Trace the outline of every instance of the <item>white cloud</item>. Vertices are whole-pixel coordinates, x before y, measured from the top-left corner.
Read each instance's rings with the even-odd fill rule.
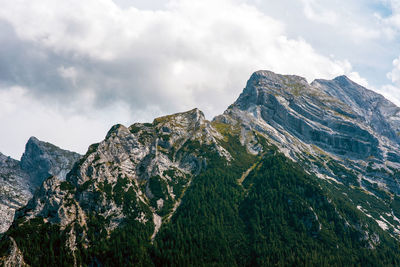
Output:
[[[19,64],[27,74],[19,78],[19,68],[10,75],[8,82],[25,88],[24,95],[28,95],[30,103],[36,98],[32,113],[37,113],[37,121],[54,123],[65,132],[50,131],[46,138],[57,138],[55,143],[61,145],[75,142],[81,144],[86,143],[89,135],[94,135],[91,127],[105,135],[101,121],[118,123],[125,118],[135,120],[143,114],[160,115],[198,107],[203,110],[209,118],[221,112],[236,99],[252,72],[261,69],[304,76],[310,81],[316,78],[332,78],[343,73],[365,82],[347,60],[338,60],[319,54],[304,38],[288,38],[285,23],[266,15],[253,6],[238,0],[202,1],[176,0],[170,1],[163,10],[142,10],[129,5],[122,8],[110,0],[63,1],[45,0],[30,1],[26,0],[1,1],[0,18],[12,26],[20,42],[43,55],[39,58],[48,64],[47,69],[40,72],[40,77],[35,77],[37,70],[29,69],[30,64]],[[14,106],[21,110],[15,115],[9,114],[10,120],[1,119],[12,129],[17,119],[23,120],[22,114],[27,110],[20,101],[16,101]],[[34,124],[29,127],[17,128],[13,131],[21,130],[27,135],[34,135]],[[99,110],[106,118],[100,117],[91,122],[92,115]],[[49,110],[36,109],[44,103],[49,106]],[[328,13],[329,22],[336,21],[335,15]],[[113,108],[121,105],[126,106],[122,110]],[[67,128],[57,124],[66,121]],[[74,123],[79,125],[79,131],[73,128]],[[77,142],[81,133],[84,141]],[[317,20],[313,5],[312,13]]]
[[[400,57],[397,58],[392,61],[393,67],[393,68],[391,72],[387,73],[387,78],[393,83],[391,84],[387,84],[382,86],[378,91],[384,96],[389,99],[398,106],[400,106]]]
[[[399,86],[400,86],[400,57],[393,60],[393,67],[392,71],[387,74],[387,76],[392,82],[393,83]]]
[[[400,92],[400,88],[392,85],[390,84],[383,86],[377,90],[376,91],[381,94],[388,99],[393,103],[398,106],[400,107],[400,98],[399,96]]]
[[[397,47],[400,30],[400,2],[397,0],[381,0],[381,3],[386,7],[389,12],[385,12],[388,13],[383,15],[376,13],[375,15],[379,21],[383,32],[390,39],[397,45],[394,46],[397,54]],[[398,106],[400,106],[400,56],[392,61],[392,70],[385,75],[390,80],[391,84],[385,84],[380,87],[378,91],[383,95],[394,103]]]
[[[40,139],[46,141],[51,142],[63,148],[78,152],[84,154],[89,144],[100,141],[104,138],[110,127],[117,122],[130,126],[132,118],[138,121],[145,121],[152,120],[151,110],[146,111],[147,114],[137,113],[138,117],[132,117],[128,106],[124,103],[118,103],[101,110],[94,110],[85,113],[85,117],[75,113],[70,113],[55,106],[45,106],[39,101],[31,97],[27,89],[19,87],[11,87],[0,90],[0,97],[1,101],[0,110],[0,119],[2,127],[2,136],[0,144],[0,151],[17,159],[21,156],[26,142],[30,136],[35,136]]]
[[[381,0],[381,2],[386,8],[390,10],[389,14],[382,15],[378,13],[375,14],[375,17],[379,20],[381,27],[382,31],[385,33],[388,38],[393,39],[399,34],[400,30],[400,2],[397,0]]]
[[[317,1],[313,0],[301,0],[304,6],[303,9],[304,13],[308,19],[318,22],[333,25],[337,23],[338,19],[338,15],[334,12],[321,6]]]
[[[71,85],[75,87],[77,86],[76,82],[77,82],[78,75],[77,70],[73,67],[67,67],[61,66],[57,69],[58,71],[60,76],[67,80],[71,82]]]
[[[355,82],[367,88],[372,89],[374,89],[370,87],[368,82],[367,79],[360,76],[359,73],[355,72],[352,72],[348,74],[348,77]]]
[[[350,1],[338,1],[318,0],[320,1],[312,0],[301,0],[303,7],[303,12],[306,18],[318,24],[326,24],[324,27],[328,26],[334,35],[341,35],[355,43],[361,43],[367,40],[376,39],[380,38],[382,35],[382,29],[376,25],[379,19],[376,13],[369,13],[358,1],[354,2]],[[358,15],[363,12],[362,16]],[[332,37],[331,41],[335,41]]]

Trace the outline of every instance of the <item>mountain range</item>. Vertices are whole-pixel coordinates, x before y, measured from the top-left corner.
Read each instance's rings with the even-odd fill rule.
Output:
[[[250,78],[239,98],[222,113],[209,122],[198,109],[157,118],[151,123],[136,123],[128,127],[118,124],[111,128],[102,142],[91,145],[84,157],[31,138],[20,162],[0,155],[1,175],[6,189],[0,189],[3,214],[11,218],[17,208],[12,224],[0,240],[0,260],[7,266],[132,266],[224,266],[293,265],[330,266],[400,266],[400,222],[400,109],[382,96],[355,83],[343,75],[331,80],[316,80],[311,83],[299,76],[278,74],[268,71],[257,71]],[[2,229],[7,230],[10,220],[2,221]]]

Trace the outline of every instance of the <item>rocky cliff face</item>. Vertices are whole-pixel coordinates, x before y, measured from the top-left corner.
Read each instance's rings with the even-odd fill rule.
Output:
[[[278,146],[286,146],[291,151],[292,157],[296,157],[296,152],[305,151],[301,144],[313,144],[324,150],[346,158],[361,159],[372,157],[382,160],[387,159],[387,152],[379,148],[380,145],[390,147],[394,145],[398,147],[397,143],[391,143],[386,140],[378,133],[372,127],[359,112],[362,104],[353,111],[353,107],[330,95],[321,89],[321,84],[316,87],[317,81],[310,86],[305,79],[297,76],[284,76],[265,71],[261,71],[253,74],[239,99],[221,116],[215,120],[222,120],[226,116],[243,120],[252,128],[258,128],[269,135],[270,139],[276,139]],[[280,142],[279,138],[283,138]]]
[[[236,102],[211,122],[205,120],[203,113],[197,109],[158,118],[151,123],[137,123],[127,127],[119,124],[112,127],[102,142],[90,146],[86,155],[80,158],[68,174],[64,175],[78,155],[71,154],[67,157],[52,146],[31,138],[20,164],[9,159],[7,164],[18,167],[21,172],[29,170],[32,183],[37,184],[46,176],[53,175],[42,183],[40,188],[26,206],[17,212],[11,235],[18,235],[17,243],[26,239],[17,230],[33,228],[46,233],[46,244],[59,243],[58,250],[66,249],[71,264],[102,264],[98,258],[104,250],[113,251],[105,244],[127,240],[127,235],[135,236],[129,242],[141,242],[136,251],[142,251],[156,242],[153,254],[159,246],[172,243],[173,229],[185,232],[186,227],[201,217],[208,221],[206,210],[210,213],[210,221],[221,226],[212,234],[218,234],[221,229],[237,226],[243,236],[249,234],[240,227],[250,228],[266,219],[275,220],[247,208],[262,209],[263,191],[277,195],[270,199],[290,210],[289,214],[295,213],[308,238],[322,240],[333,235],[337,242],[344,240],[363,249],[378,249],[381,244],[391,244],[400,238],[400,176],[399,109],[381,96],[356,84],[345,77],[338,77],[331,81],[317,80],[310,84],[303,77],[276,74],[268,71],[258,71],[253,74]],[[223,220],[208,198],[229,209],[229,223]],[[280,180],[280,170],[273,170],[278,165],[287,175],[286,180]],[[217,188],[213,178],[222,180],[226,189]],[[162,227],[166,229],[161,243],[156,241]],[[196,238],[206,238],[211,232],[201,232]],[[231,199],[221,199],[227,192],[232,192]],[[271,184],[267,186],[263,179],[267,173]],[[206,224],[199,224],[200,229],[208,229]],[[261,230],[257,226],[251,237]],[[297,168],[287,158],[298,163]],[[292,188],[286,183],[294,183],[296,187]],[[235,177],[224,177],[225,172]],[[120,256],[124,261],[131,256]],[[179,213],[180,204],[186,204]],[[212,206],[204,209],[203,203]],[[299,165],[306,173],[298,171]],[[195,192],[206,193],[200,197]],[[28,255],[31,262],[35,255]],[[66,179],[57,179],[57,175]]]
[[[149,225],[153,232],[151,238],[154,238],[163,222],[168,220],[179,205],[184,192],[189,185],[193,177],[206,167],[206,162],[199,148],[206,147],[229,160],[231,156],[217,141],[222,137],[205,118],[201,111],[196,109],[189,111],[155,119],[153,123],[147,124],[137,123],[128,128],[122,125],[116,125],[111,128],[103,142],[92,145],[87,153],[78,163],[67,176],[66,181],[53,178],[47,179],[35,196],[24,209],[18,211],[16,217],[25,220],[41,217],[46,221],[60,225],[62,229],[73,228],[78,225],[82,230],[81,234],[73,230],[68,234],[71,241],[68,245],[72,251],[76,249],[76,240],[80,237],[89,246],[91,241],[86,236],[89,229],[87,221],[95,216],[104,221],[104,231],[110,233],[122,223],[132,219],[145,225]]]
[[[45,179],[51,176],[57,176],[61,180],[65,180],[66,174],[71,170],[73,165],[81,156],[77,153],[64,150],[56,146],[46,142],[40,141],[36,137],[31,137],[26,144],[25,151],[22,156],[20,164],[22,169],[29,174],[31,184],[33,185],[40,186]]]
[[[343,103],[351,107],[352,111],[359,116],[359,120],[370,126],[377,133],[399,144],[400,140],[399,134],[400,132],[400,108],[396,106],[382,96],[357,84],[349,79],[345,76],[341,76],[331,80],[316,80],[310,85],[339,100]]]
[[[13,219],[15,210],[24,206],[32,196],[37,187],[39,187],[44,180],[50,176],[55,176],[61,180],[65,179],[66,173],[70,171],[74,163],[80,158],[79,154],[61,149],[49,143],[43,142],[32,136],[28,141],[23,155],[21,161],[18,161],[0,154],[0,233],[6,232]]]
[[[376,197],[381,206],[386,206],[376,218],[384,229],[391,228],[394,235],[398,236],[400,232],[400,226],[398,222],[400,214],[393,212],[392,207],[394,196],[400,193],[400,183],[398,172],[400,165],[399,129],[400,109],[380,95],[353,82],[344,76],[338,77],[330,81],[326,80],[317,80],[309,84],[304,78],[291,75],[281,75],[268,71],[258,71],[252,75],[238,100],[225,111],[223,115],[217,116],[213,121],[228,123],[232,125],[242,125],[242,142],[246,144],[245,136],[254,129],[263,134],[269,141],[277,146],[288,157],[303,164],[311,172],[337,186],[344,184],[363,190]],[[375,205],[358,202],[358,199],[353,199],[354,203],[359,203],[358,207],[371,217]],[[386,202],[386,197],[393,200]]]
[[[5,232],[11,224],[14,214],[15,210],[25,205],[28,200],[32,195],[29,186],[29,175],[22,170],[18,161],[0,154],[0,233]]]

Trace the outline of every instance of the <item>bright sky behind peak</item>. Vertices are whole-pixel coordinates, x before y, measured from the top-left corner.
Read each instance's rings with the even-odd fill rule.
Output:
[[[217,0],[190,1],[186,0],[153,1],[135,0],[69,0],[65,1],[53,0],[0,0],[2,7],[0,11],[0,119],[1,126],[0,152],[19,159],[29,137],[34,136],[67,149],[84,153],[90,144],[101,140],[112,125],[118,123],[129,125],[138,121],[151,121],[154,117],[199,107],[209,119],[222,112],[238,97],[251,73],[262,68],[280,73],[304,76],[310,82],[316,78],[330,79],[344,74],[355,81],[382,94],[400,106],[400,0],[319,0]]]

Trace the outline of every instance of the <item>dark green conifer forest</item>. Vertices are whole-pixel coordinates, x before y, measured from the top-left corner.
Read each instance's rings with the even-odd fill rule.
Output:
[[[83,246],[83,240],[78,240],[79,247],[74,256],[65,246],[68,228],[61,231],[57,225],[46,223],[39,217],[19,226],[17,220],[2,239],[0,248],[3,255],[9,247],[7,236],[13,237],[22,251],[26,262],[32,266],[73,266],[74,264],[86,266],[400,266],[399,244],[372,221],[349,203],[345,196],[330,190],[314,176],[306,173],[298,164],[291,161],[273,147],[269,147],[261,157],[248,154],[237,139],[231,136],[226,144],[230,152],[234,154],[234,161],[228,162],[210,150],[204,149],[200,151],[207,160],[207,169],[195,177],[185,193],[180,206],[170,220],[163,224],[155,239],[150,240],[153,228],[152,224],[141,224],[135,219],[139,210],[133,211],[121,225],[109,235],[105,230],[103,218],[93,213],[88,220],[88,235],[90,247]],[[116,198],[128,211],[130,207],[137,207],[136,199],[133,192],[115,189],[110,192],[110,197]],[[348,224],[363,227],[367,226],[382,237],[378,245],[371,248],[370,239],[364,239],[359,230]],[[201,149],[194,142],[186,149]],[[251,166],[252,169],[246,177],[242,176]],[[141,212],[150,212],[147,207],[143,206]],[[76,226],[76,232],[83,231]]]

